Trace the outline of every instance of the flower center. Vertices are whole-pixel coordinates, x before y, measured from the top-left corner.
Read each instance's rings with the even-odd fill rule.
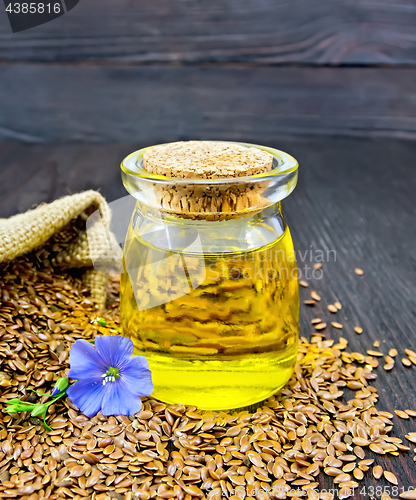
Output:
[[[103,385],[104,385],[108,382],[114,382],[120,377],[119,370],[120,369],[116,368],[110,366],[106,372],[102,375],[103,381]]]

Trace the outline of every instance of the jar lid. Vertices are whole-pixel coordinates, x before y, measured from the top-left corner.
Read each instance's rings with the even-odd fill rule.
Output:
[[[244,177],[270,171],[273,165],[273,155],[266,151],[229,142],[201,141],[189,141],[169,143],[151,147],[143,153],[143,167],[148,172],[172,178],[207,179]]]
[[[226,220],[252,214],[260,211],[278,202],[290,194],[296,186],[298,163],[291,155],[275,149],[251,144],[220,141],[191,141],[187,142],[163,144],[139,150],[126,157],[121,164],[123,182],[127,190],[136,198],[152,209],[183,218],[201,220]],[[192,160],[191,151],[198,151],[199,158]],[[212,151],[218,152],[218,161],[211,155]],[[172,151],[178,153],[172,158]],[[223,167],[221,170],[221,154]],[[173,176],[166,176],[168,172]]]

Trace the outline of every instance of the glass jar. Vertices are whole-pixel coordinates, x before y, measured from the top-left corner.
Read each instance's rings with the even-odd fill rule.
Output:
[[[296,185],[298,164],[294,158],[279,150],[261,146],[238,143],[244,146],[262,149],[273,155],[273,168],[268,172],[247,177],[212,179],[175,179],[149,173],[143,169],[143,155],[147,148],[132,153],[121,164],[124,186],[137,200],[128,231],[123,253],[124,272],[121,281],[121,316],[122,334],[132,339],[136,354],[148,358],[155,388],[153,396],[165,402],[189,404],[204,409],[228,409],[246,406],[263,400],[279,390],[290,378],[297,358],[299,302],[296,260],[290,233],[281,211],[281,200],[291,193]]]

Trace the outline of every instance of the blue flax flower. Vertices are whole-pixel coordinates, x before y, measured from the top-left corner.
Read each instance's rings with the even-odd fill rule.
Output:
[[[125,337],[117,336],[100,336],[95,338],[95,349],[91,343],[84,340],[77,340],[72,346],[69,357],[70,369],[68,377],[78,381],[67,389],[67,394],[70,399],[86,416],[91,417],[100,411],[104,415],[131,415],[140,411],[142,406],[140,397],[149,396],[153,391],[151,375],[146,358],[139,356],[133,356],[133,344],[131,340]]]

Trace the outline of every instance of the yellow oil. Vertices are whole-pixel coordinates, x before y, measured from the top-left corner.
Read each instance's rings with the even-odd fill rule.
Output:
[[[125,271],[121,283],[121,314],[122,334],[132,339],[136,354],[145,356],[149,362],[155,388],[153,396],[165,402],[189,404],[204,409],[227,409],[243,407],[265,399],[282,387],[292,375],[297,355],[299,302],[296,264],[290,232],[287,226],[280,236],[268,244],[253,250],[198,254],[161,249],[139,237],[130,229],[124,252]]]

